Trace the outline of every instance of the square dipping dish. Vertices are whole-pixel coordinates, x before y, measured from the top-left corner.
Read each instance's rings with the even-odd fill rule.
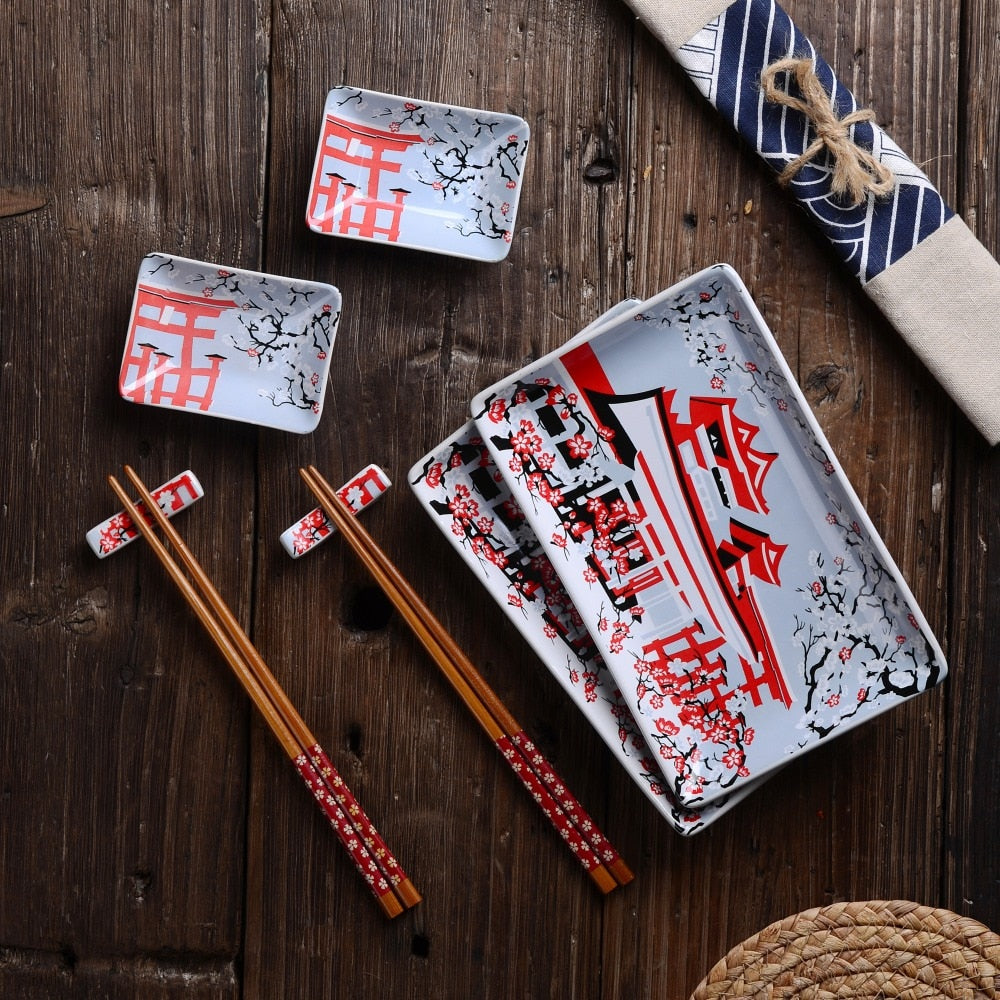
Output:
[[[317,233],[385,243],[463,258],[496,262],[507,257],[514,229],[530,128],[521,117],[424,101],[345,86],[332,89],[327,97],[308,200],[307,223]]]
[[[270,275],[155,252],[145,257],[140,267],[119,378],[120,396],[131,402],[205,414],[298,433],[314,431],[321,417],[332,348],[341,313],[341,293],[331,285]]]

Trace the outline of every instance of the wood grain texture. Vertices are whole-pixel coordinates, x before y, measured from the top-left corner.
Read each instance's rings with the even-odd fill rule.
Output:
[[[385,0],[264,0],[137,8],[120,0],[42,5],[15,0],[0,39],[0,63],[12,67],[0,121],[0,469],[0,552],[5,570],[0,628],[0,995],[16,997],[199,997],[683,998],[733,945],[794,911],[845,899],[903,898],[956,910],[1000,930],[1000,712],[991,675],[1000,652],[1000,467],[751,152],[722,123],[621,0]],[[647,297],[718,260],[734,265],[762,310],[830,442],[945,648],[953,672],[943,686],[791,764],[708,831],[686,840],[667,828],[419,507],[405,479],[411,464],[462,424],[475,392],[559,345],[623,296]],[[114,387],[137,266],[150,250],[331,282],[345,303],[321,426],[305,437],[122,403]],[[533,132],[511,255],[487,265],[315,235],[303,223],[324,95],[339,83],[521,114]],[[836,70],[995,254],[1000,250],[996,50],[1000,18],[991,0],[788,0],[786,7]],[[420,890],[425,902],[393,922],[383,918],[333,835],[152,556],[141,544],[98,563],[82,534],[114,510],[105,477],[127,461],[149,482],[192,467],[208,496],[175,522]],[[311,462],[336,484],[374,460],[395,482],[365,523],[569,783],[637,874],[635,883],[604,898],[597,892],[347,548],[334,539],[298,562],[287,559],[277,536],[314,503],[295,470]]]
[[[1000,842],[993,823],[983,823],[982,804],[1000,800],[1000,703],[993,678],[1000,653],[1000,627],[992,610],[1000,596],[1000,456],[973,439],[957,438],[956,446],[955,523],[950,577],[948,581],[953,629],[954,682],[949,696],[949,738],[945,813],[949,835],[943,845],[946,873],[945,896],[953,907],[981,920],[992,920],[1000,907]],[[959,80],[960,130],[960,212],[983,244],[996,256],[1000,251],[1000,216],[995,181],[1000,162],[996,108],[1000,71],[995,57],[1000,30],[1000,13],[992,3],[978,1],[963,5],[962,70]]]
[[[153,249],[254,265],[260,248],[262,103],[258,93],[260,8],[250,3],[229,11],[174,4],[141,14],[130,4],[48,5],[17,3],[6,6],[0,46],[4,66],[16,66],[5,93],[0,189],[37,191],[40,208],[0,221],[3,355],[0,384],[4,588],[0,664],[2,822],[0,826],[0,944],[13,949],[0,964],[0,979],[18,983],[26,960],[39,951],[61,955],[70,990],[85,995],[86,969],[130,956],[172,954],[175,968],[190,962],[195,986],[204,960],[232,962],[240,948],[245,851],[246,707],[150,556],[139,544],[101,563],[83,542],[83,533],[118,508],[104,478],[130,460],[157,482],[190,466],[209,484],[229,483],[228,499],[217,489],[184,529],[236,607],[248,612],[252,483],[237,453],[254,444],[255,434],[129,406],[117,397],[117,372],[139,261]],[[211,527],[221,517],[233,526],[223,534]]]

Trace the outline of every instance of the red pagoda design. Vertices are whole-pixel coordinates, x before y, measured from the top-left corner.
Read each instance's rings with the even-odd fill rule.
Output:
[[[210,408],[225,356],[215,353],[198,356],[197,348],[211,345],[216,336],[219,316],[237,305],[233,301],[169,291],[153,286],[139,284],[119,384],[121,395],[132,402],[195,408],[206,411]]]
[[[780,586],[778,571],[786,546],[776,543],[767,531],[746,521],[761,521],[769,512],[763,483],[777,456],[752,447],[759,428],[739,418],[733,398],[691,398],[688,407],[690,421],[684,422],[672,408],[674,390],[664,390],[655,402],[663,436],[658,448],[640,447],[635,484],[641,501],[658,508],[673,537],[662,556],[676,594],[694,615],[672,635],[658,638],[643,650],[655,662],[698,662],[702,683],[695,693],[711,690],[711,707],[723,708],[736,689],[745,693],[756,706],[765,696],[789,708],[793,700],[754,589],[755,581]],[[727,691],[725,664],[714,654],[724,643],[737,652],[744,677]],[[649,575],[648,565],[638,571],[639,580]]]
[[[325,119],[321,142],[322,153],[318,158],[312,189],[312,200],[308,211],[310,225],[319,232],[398,241],[404,201],[410,191],[398,185],[389,187],[403,166],[402,155],[411,146],[423,142],[421,135],[382,130],[329,115]]]
[[[657,631],[643,634],[641,625],[633,630],[652,672],[684,673],[706,710],[722,709],[738,690],[759,706],[766,697],[789,708],[792,697],[754,588],[757,582],[780,586],[779,567],[786,546],[776,543],[762,527],[769,509],[762,487],[776,456],[752,447],[758,428],[737,416],[733,398],[691,398],[686,422],[673,410],[674,390],[664,390],[649,397],[613,400],[611,408],[636,451],[635,474],[629,486],[628,503],[608,501],[608,510],[618,512],[618,523],[610,524],[613,548],[596,554],[592,563],[619,607],[638,598],[648,612],[655,606]],[[734,651],[742,678],[733,677]]]

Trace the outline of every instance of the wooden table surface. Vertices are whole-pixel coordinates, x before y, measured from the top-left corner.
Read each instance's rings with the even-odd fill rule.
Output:
[[[0,40],[5,77],[0,118],[0,519],[4,578],[0,640],[0,993],[5,997],[479,997],[684,998],[726,951],[773,920],[841,900],[904,899],[957,911],[1000,931],[1000,707],[995,680],[1000,648],[1000,462],[833,257],[828,247],[620,0],[382,0],[128,4],[7,1]],[[462,423],[474,393],[563,342],[624,296],[645,298],[720,260],[737,269],[766,318],[842,464],[945,649],[951,673],[942,686],[795,761],[707,831],[685,839],[671,832],[420,508],[405,479],[410,465]],[[342,83],[523,115],[533,131],[515,236],[503,263],[481,263],[320,236],[304,226],[307,190],[326,91]],[[303,436],[123,402],[116,381],[138,267],[152,250],[336,284],[345,299],[322,422]],[[993,253],[1000,251],[998,114],[1000,11],[993,0],[795,0],[786,6],[830,63]],[[383,918],[285,758],[144,543],[99,562],[84,543],[84,532],[118,508],[105,480],[128,462],[152,485],[190,467],[208,495],[176,522],[290,695],[410,872],[425,901],[394,921]],[[294,563],[278,545],[278,534],[313,505],[296,472],[310,461],[336,482],[377,461],[395,484],[365,522],[578,793],[637,874],[634,883],[603,897],[578,867],[348,549],[336,541]]]

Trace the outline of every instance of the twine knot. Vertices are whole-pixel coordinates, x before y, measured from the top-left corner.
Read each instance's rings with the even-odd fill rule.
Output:
[[[877,197],[887,195],[894,189],[894,174],[869,151],[857,145],[851,137],[849,128],[856,123],[875,120],[872,109],[859,109],[838,119],[830,97],[817,76],[811,58],[791,58],[777,59],[761,73],[760,80],[765,99],[787,106],[805,115],[813,127],[816,137],[802,154],[786,165],[777,180],[785,187],[802,168],[825,148],[832,155],[833,167],[830,187],[833,194],[848,199],[852,207],[860,205],[870,192]],[[796,82],[802,97],[798,98],[775,86],[776,74],[787,72]]]

